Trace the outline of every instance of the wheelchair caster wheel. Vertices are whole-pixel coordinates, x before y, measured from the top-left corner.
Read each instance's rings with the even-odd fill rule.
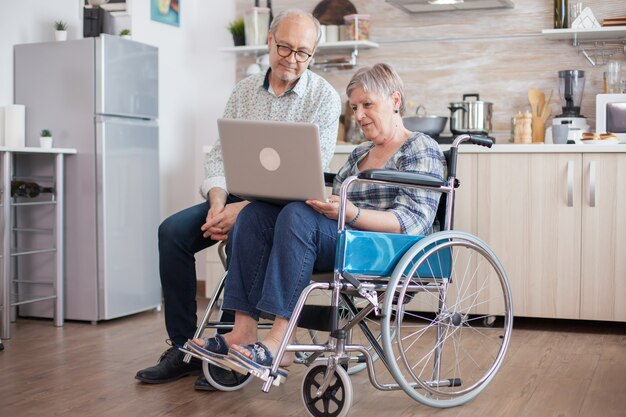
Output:
[[[235,391],[240,389],[249,383],[252,379],[250,374],[243,375],[235,371],[229,370],[210,364],[203,360],[202,365],[203,372],[206,379],[213,387],[220,391]]]
[[[326,363],[320,363],[310,367],[303,380],[302,387],[302,396],[305,407],[310,416],[315,417],[344,417],[347,415],[352,403],[353,397],[353,392],[351,382],[347,371],[339,365],[335,370],[330,383],[326,390],[319,397],[317,394],[318,389],[323,383],[327,367]]]

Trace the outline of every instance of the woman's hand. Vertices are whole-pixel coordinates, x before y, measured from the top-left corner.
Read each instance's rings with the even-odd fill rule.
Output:
[[[326,201],[312,200],[307,200],[306,203],[316,211],[330,219],[338,220],[339,210],[339,197],[335,195],[331,195]],[[347,210],[347,218],[351,218],[349,213],[356,213],[356,208],[351,202],[347,201],[346,212]]]

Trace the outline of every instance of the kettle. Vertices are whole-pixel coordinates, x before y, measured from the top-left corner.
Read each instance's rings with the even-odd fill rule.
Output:
[[[450,131],[454,134],[458,134],[469,133],[486,135],[492,131],[492,119],[493,103],[490,102],[480,101],[479,94],[463,94],[463,101],[459,102],[451,102],[448,107],[451,112],[450,119]],[[467,98],[475,98],[475,101],[468,101]]]

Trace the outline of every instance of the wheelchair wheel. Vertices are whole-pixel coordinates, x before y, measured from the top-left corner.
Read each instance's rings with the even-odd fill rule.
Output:
[[[414,245],[403,257],[395,267],[384,302],[384,313],[382,322],[383,346],[392,375],[409,396],[425,405],[442,408],[460,405],[472,399],[486,387],[500,368],[508,346],[512,329],[512,308],[510,287],[503,267],[491,249],[476,236],[456,231],[444,231],[429,236]]]
[[[204,375],[208,382],[216,389],[222,391],[235,391],[240,389],[252,381],[251,374],[243,375],[237,372],[229,370],[210,364],[205,361],[202,361],[202,367]]]
[[[347,415],[352,403],[353,397],[353,392],[351,383],[347,371],[340,366],[336,367],[329,386],[321,396],[317,397],[316,393],[323,382],[328,364],[322,363],[318,363],[309,368],[303,380],[302,387],[302,396],[305,407],[310,416],[315,417],[344,417]]]

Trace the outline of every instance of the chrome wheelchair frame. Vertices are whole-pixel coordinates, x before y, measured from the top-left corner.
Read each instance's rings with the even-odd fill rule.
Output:
[[[458,146],[465,142],[491,147],[491,140],[480,136],[462,135],[455,139],[447,156],[448,168],[447,181],[440,181],[421,174],[384,170],[368,170],[345,180],[341,188],[338,227],[338,252],[332,279],[328,282],[313,282],[305,288],[295,307],[285,336],[270,369],[253,374],[264,380],[262,390],[267,393],[277,381],[279,363],[286,352],[304,353],[302,362],[309,367],[302,384],[302,398],[308,413],[314,417],[344,417],[348,413],[352,400],[352,388],[347,370],[352,362],[367,368],[370,383],[380,391],[403,390],[412,398],[425,405],[441,408],[461,405],[478,395],[494,377],[502,363],[511,337],[513,318],[511,291],[505,271],[495,254],[484,242],[470,234],[453,230],[454,195],[459,184],[455,174]],[[443,224],[443,230],[424,237],[353,231],[345,228],[345,215],[348,187],[357,182],[419,188],[441,192],[445,211],[437,213]],[[329,339],[323,343],[290,343],[311,292],[330,291],[331,325]],[[208,306],[195,337],[200,337],[206,327],[231,328],[232,324],[210,323],[209,319],[224,284],[224,276]],[[224,385],[211,374],[209,364],[204,360],[205,377],[218,389],[227,390],[239,389],[249,381],[249,375]],[[389,371],[396,383],[382,383],[377,376],[376,359]],[[365,344],[352,343],[353,333],[357,328],[361,330]],[[367,321],[379,323],[380,336],[373,333],[367,325]],[[351,252],[349,243],[360,239],[359,250],[363,252]],[[346,310],[350,313],[342,319],[340,313]],[[366,304],[356,305],[352,300],[360,300]]]

